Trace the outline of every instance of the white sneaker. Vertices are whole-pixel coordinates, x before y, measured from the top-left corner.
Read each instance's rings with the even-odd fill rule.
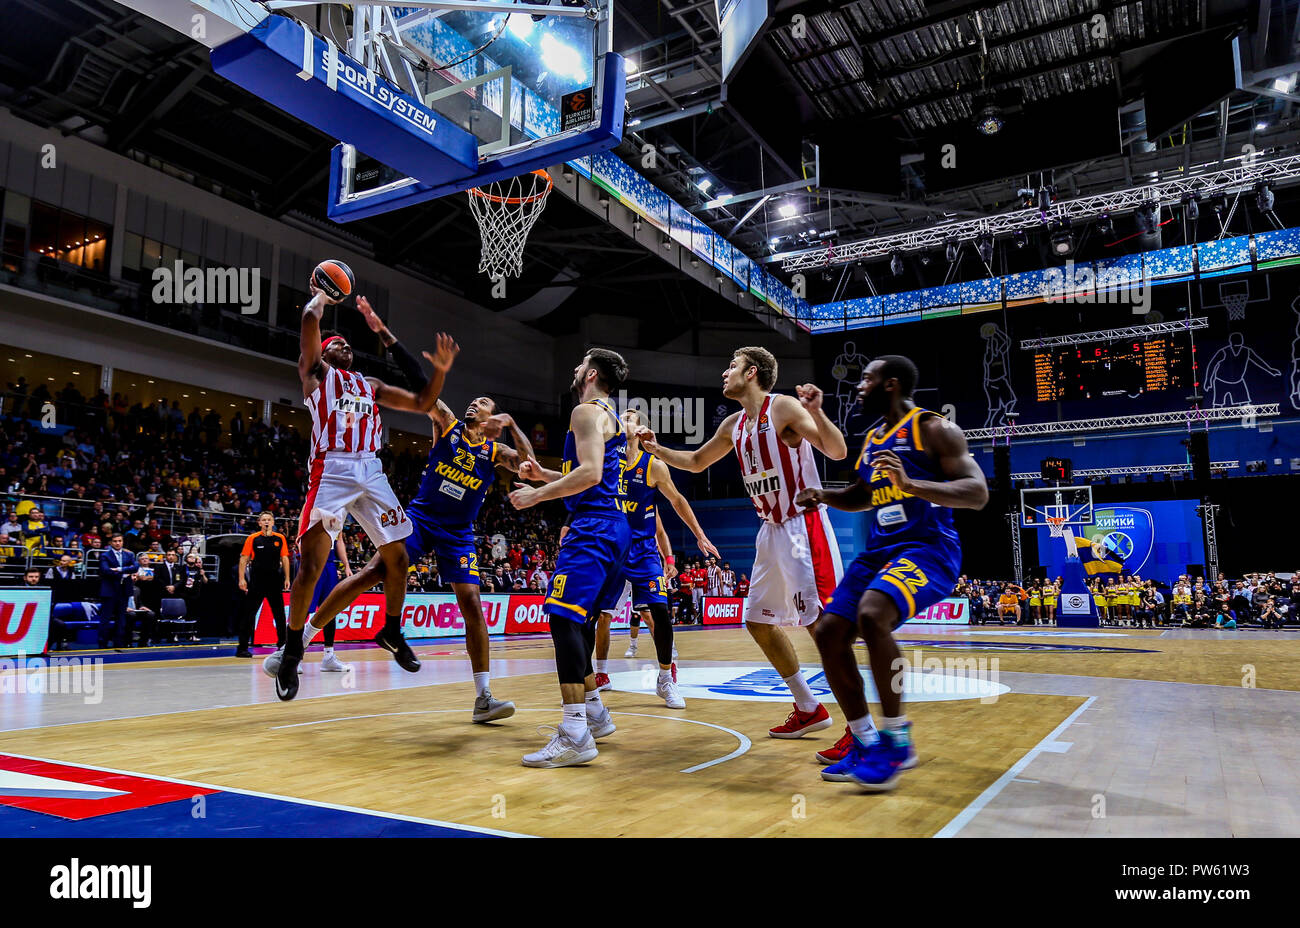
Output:
[[[492,696],[490,692],[485,690],[483,694],[476,698],[472,718],[473,723],[481,723],[508,718],[515,714],[516,708],[513,702],[496,700]]]
[[[352,666],[339,660],[336,654],[330,653],[324,657],[321,663],[321,671],[326,672],[348,672],[352,670]]]
[[[616,732],[616,727],[611,718],[608,708],[602,706],[602,714],[598,716],[593,716],[588,712],[586,719],[589,732],[593,738],[604,738]]]
[[[666,680],[657,682],[656,691],[657,696],[664,699],[667,707],[674,709],[681,709],[685,708],[685,700],[681,697],[675,682],[670,677]]]
[[[633,658],[637,656],[638,642],[636,639],[632,639],[625,653],[625,658]]]
[[[525,766],[539,768],[550,768],[584,764],[588,763],[598,755],[598,749],[590,732],[586,732],[582,741],[573,741],[559,729],[544,727],[538,731],[554,733],[547,745],[539,751],[524,756],[521,763]]]
[[[265,658],[262,664],[263,671],[270,677],[275,678],[278,674],[282,662],[283,652],[282,648]],[[303,665],[305,662],[305,653],[304,660],[299,663],[298,670],[300,674],[304,672]]]

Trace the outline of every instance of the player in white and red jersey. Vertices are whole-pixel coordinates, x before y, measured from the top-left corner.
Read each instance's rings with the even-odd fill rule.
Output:
[[[342,335],[321,339],[320,318],[329,299],[312,283],[313,296],[303,311],[298,366],[304,398],[313,420],[308,485],[298,532],[301,563],[291,588],[288,637],[276,676],[276,693],[282,701],[295,697],[299,682],[298,667],[304,652],[303,632],[315,586],[348,513],[359,522],[377,548],[384,565],[385,625],[374,641],[392,653],[402,668],[415,673],[421,666],[399,630],[409,559],[403,541],[413,529],[383,472],[382,462],[376,456],[382,441],[382,423],[377,406],[428,413],[435,404],[458,348],[450,336],[438,334],[436,354],[423,353],[435,370],[418,394],[352,371],[353,351]]]
[[[638,434],[644,447],[671,466],[698,473],[730,453],[736,453],[746,487],[760,519],[745,626],[791,690],[795,705],[786,722],[768,731],[773,738],[794,738],[829,727],[832,719],[803,679],[795,650],[780,625],[812,626],[842,577],[842,564],[825,506],[805,512],[793,502],[801,490],[821,487],[812,452],[813,447],[835,461],[847,457],[846,440],[822,409],[823,392],[811,383],[795,387],[798,398],[770,393],[777,379],[777,360],[763,347],[738,348],[724,375],[723,396],[741,402],[742,409],[723,420],[714,436],[694,452],[659,447],[652,432],[643,428]]]

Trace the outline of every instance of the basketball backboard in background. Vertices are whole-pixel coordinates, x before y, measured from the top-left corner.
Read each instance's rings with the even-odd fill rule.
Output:
[[[626,67],[612,48],[612,0],[555,0],[547,6],[506,0],[446,0],[355,4],[269,0],[263,5],[271,14],[237,37],[212,49],[214,71],[340,140],[331,155],[330,216],[337,221],[355,219],[510,178],[612,148],[622,140]]]
[[[1021,489],[1021,525],[1028,528],[1049,528],[1049,519],[1062,519],[1065,526],[1090,525],[1093,521],[1093,507],[1091,487],[1086,485]]]

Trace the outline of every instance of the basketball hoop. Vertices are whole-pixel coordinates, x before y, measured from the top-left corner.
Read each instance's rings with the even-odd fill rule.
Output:
[[[522,253],[529,232],[542,212],[553,186],[552,177],[544,170],[536,170],[513,178],[468,189],[470,207],[482,234],[482,248],[479,270],[494,279],[510,276],[518,277],[522,271]]]
[[[1246,305],[1248,301],[1248,294],[1244,293],[1230,294],[1222,296],[1223,304],[1227,310],[1228,319],[1233,321],[1245,319]]]
[[[1066,517],[1062,517],[1046,516],[1047,521],[1051,537],[1063,537]]]

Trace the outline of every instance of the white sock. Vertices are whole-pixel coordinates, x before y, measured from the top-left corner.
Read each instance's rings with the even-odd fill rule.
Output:
[[[671,681],[672,677],[671,670],[666,670],[660,669],[658,673],[658,682],[661,683]]]
[[[334,656],[334,647],[325,647],[323,650],[323,655],[324,659],[328,659]]]
[[[904,714],[897,717],[882,717],[881,729],[890,733],[891,738],[895,745],[901,746],[909,743],[910,739],[907,727],[908,720]]]
[[[476,696],[482,696],[489,688],[489,684],[490,672],[473,673],[473,679],[476,692]]]
[[[317,628],[309,621],[305,626],[303,630],[303,640],[304,648],[308,647],[321,630]]]
[[[558,729],[571,740],[578,742],[585,740],[587,730],[586,719],[586,711],[583,703],[563,705],[563,718]]]
[[[810,712],[816,709],[819,703],[812,693],[805,679],[797,670],[792,676],[782,678],[791,691],[797,709],[801,712]]]
[[[848,728],[860,745],[869,746],[880,738],[869,713],[861,718],[848,721]]]
[[[603,704],[601,700],[599,690],[592,690],[586,694],[585,706],[589,716],[600,715],[604,710]]]
[[[607,673],[608,660],[598,660],[595,661],[595,673]]]

